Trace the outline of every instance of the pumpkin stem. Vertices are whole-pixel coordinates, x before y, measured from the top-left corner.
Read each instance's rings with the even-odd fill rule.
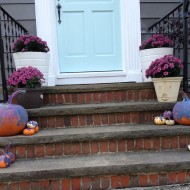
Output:
[[[7,103],[12,104],[13,98],[19,94],[27,92],[24,90],[18,90],[16,91],[9,96]]]
[[[181,92],[183,100],[183,101],[187,101],[190,100],[186,93],[182,91]]]
[[[161,122],[163,118],[161,114],[160,117]]]
[[[11,144],[12,143],[9,143],[6,149],[6,153],[8,154],[8,149],[10,148]]]

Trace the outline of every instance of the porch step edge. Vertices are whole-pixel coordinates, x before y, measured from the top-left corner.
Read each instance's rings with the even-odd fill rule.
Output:
[[[143,83],[130,82],[126,83],[111,83],[93,84],[75,85],[67,85],[51,87],[43,87],[44,91],[44,93],[61,93],[66,92],[64,93],[83,92],[90,92],[103,91],[101,92],[108,91],[115,91],[120,90],[118,91],[127,90],[137,90],[146,89],[150,89],[154,88],[153,83],[151,82]]]
[[[131,125],[115,126],[104,127],[104,126],[100,127],[96,127],[74,128],[65,128],[49,129],[45,129],[41,130],[36,134],[32,136],[16,135],[18,136],[2,137],[0,139],[0,146],[7,146],[7,144],[12,143],[12,145],[28,145],[57,143],[74,142],[94,141],[103,140],[114,140],[136,138],[161,137],[190,135],[190,126],[183,126],[179,125],[171,126],[165,126],[167,125],[160,126],[152,124],[147,125],[143,124],[140,125],[132,124]]]
[[[155,101],[141,101],[137,102],[129,102],[113,103],[91,104],[71,105],[66,105],[46,106],[35,109],[27,109],[28,115],[31,116],[46,116],[65,115],[88,114],[92,114],[99,113],[97,114],[104,113],[114,113],[129,112],[133,112],[140,111],[138,112],[149,111],[150,111],[171,110],[175,104],[175,102],[163,102],[163,103]]]
[[[113,155],[113,154],[86,156],[81,156],[73,158],[64,158],[36,160],[22,161],[17,161],[8,168],[1,171],[0,176],[0,181],[23,181],[27,180],[52,179],[67,177],[65,178],[72,177],[94,176],[103,175],[133,173],[157,172],[168,171],[186,171],[190,169],[190,153],[187,151],[181,151],[177,152],[170,152],[138,153],[128,153]]]
[[[188,183],[183,183],[185,184],[181,184],[167,185],[158,186],[150,187],[139,187],[127,188],[123,188],[119,190],[189,190],[190,188],[190,184]],[[115,190],[117,189],[113,189],[111,190]]]

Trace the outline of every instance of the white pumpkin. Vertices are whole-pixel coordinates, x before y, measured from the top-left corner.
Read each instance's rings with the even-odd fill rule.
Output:
[[[156,116],[154,119],[154,123],[157,125],[164,125],[166,121],[166,119],[164,117],[160,116]]]

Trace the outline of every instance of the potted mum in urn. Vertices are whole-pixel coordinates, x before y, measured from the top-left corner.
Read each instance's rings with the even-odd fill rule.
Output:
[[[149,82],[152,80],[146,78],[145,73],[146,69],[148,68],[152,61],[156,60],[155,59],[163,57],[165,55],[173,54],[173,43],[171,39],[166,35],[162,34],[155,34],[147,40],[142,43],[142,44],[139,48],[139,52],[141,64],[142,74],[143,82]]]
[[[165,55],[164,57],[157,59],[151,63],[149,67],[146,71],[146,76],[147,78],[151,77],[154,84],[155,89],[158,101],[161,102],[173,102],[177,101],[177,99],[181,82],[183,77],[179,76],[181,71],[183,68],[183,64],[182,60],[172,55]]]
[[[11,96],[10,96],[8,101],[12,102],[14,104],[18,104],[22,106],[27,109],[34,108],[40,108],[43,102],[43,90],[41,87],[45,80],[43,74],[36,68],[30,66],[28,67],[23,67],[19,68],[11,74],[7,80],[7,84],[11,87],[13,87]]]
[[[15,64],[16,69],[21,68],[19,67],[33,66],[40,70],[44,75],[45,81],[46,82],[42,84],[45,86],[47,86],[48,82],[49,62],[50,59],[49,48],[46,41],[44,41],[40,38],[36,36],[24,35],[25,36],[20,36],[13,45],[12,48],[13,52],[13,56]]]

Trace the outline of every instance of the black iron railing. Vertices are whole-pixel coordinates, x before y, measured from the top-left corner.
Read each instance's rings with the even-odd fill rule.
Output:
[[[189,0],[183,0],[183,2],[179,4],[176,8],[164,17],[150,27],[149,26],[149,31],[151,31],[151,33],[159,33],[166,34],[170,36],[174,43],[174,55],[180,58],[184,61],[183,82],[183,90],[186,92],[190,92],[190,62],[188,54],[188,50],[190,50],[190,43],[188,43],[190,38],[190,15],[189,4],[190,4]]]
[[[8,95],[6,81],[7,77],[15,70],[15,67],[13,62],[12,53],[12,45],[15,40],[20,36],[28,33],[28,31],[19,23],[8,13],[0,6],[0,63],[1,75],[0,79],[1,79],[0,83],[2,83],[3,91],[3,97],[5,102],[7,101]]]

